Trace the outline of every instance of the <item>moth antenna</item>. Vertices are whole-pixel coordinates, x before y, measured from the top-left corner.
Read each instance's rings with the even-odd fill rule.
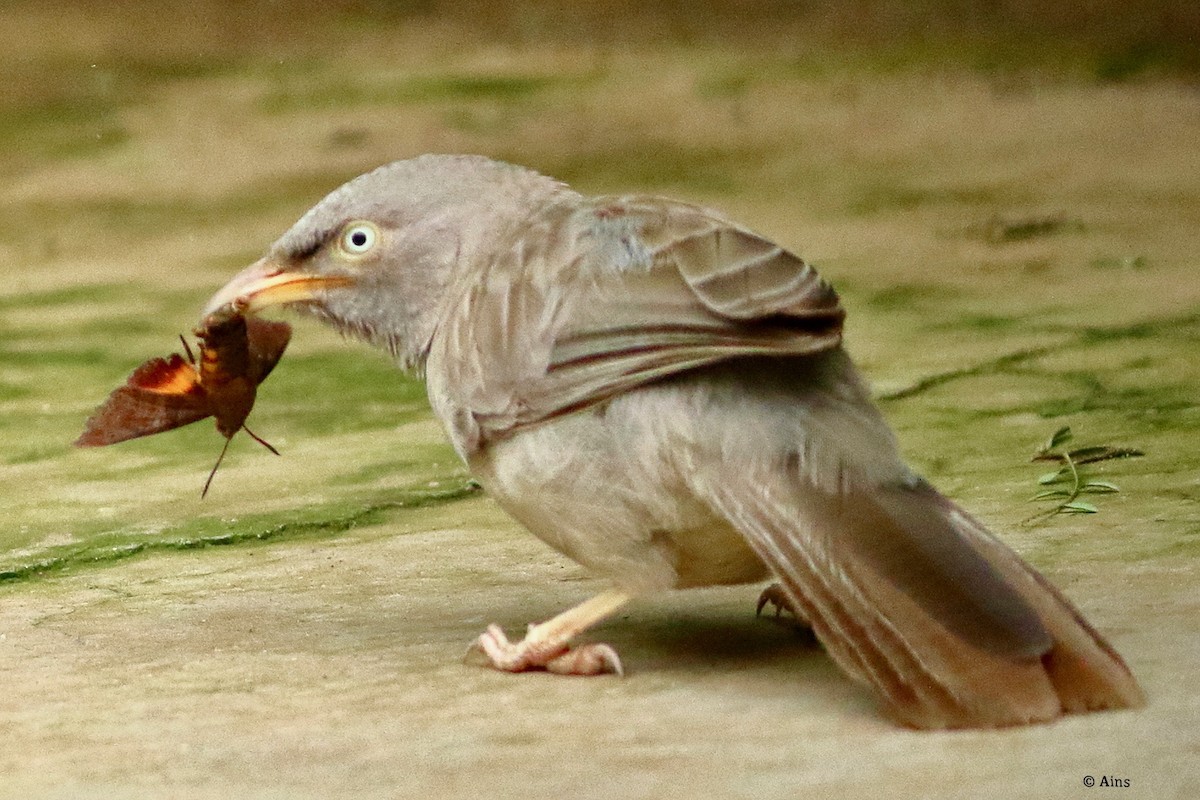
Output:
[[[242,429],[251,437],[266,448],[275,455],[280,455],[279,451],[269,443],[254,433],[243,423]]]
[[[224,444],[216,462],[207,479],[202,490],[201,499],[205,498],[216,472],[224,457],[232,437],[229,437]]]
[[[188,361],[195,367],[196,360],[190,345],[181,333],[179,337],[186,355]]]

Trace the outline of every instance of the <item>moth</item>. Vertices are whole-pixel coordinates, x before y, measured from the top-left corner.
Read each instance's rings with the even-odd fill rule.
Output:
[[[213,416],[218,431],[227,439],[203,489],[201,497],[205,497],[233,436],[241,429],[277,456],[279,452],[244,424],[253,407],[258,385],[268,376],[284,352],[292,334],[290,324],[247,318],[228,306],[209,315],[193,332],[200,342],[198,360],[182,335],[184,353],[146,361],[128,377],[87,420],[83,434],[73,443],[80,447],[102,446],[171,430]]]

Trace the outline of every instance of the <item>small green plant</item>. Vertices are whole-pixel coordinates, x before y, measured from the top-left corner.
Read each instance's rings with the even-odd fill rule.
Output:
[[[1061,465],[1054,471],[1043,474],[1038,479],[1038,485],[1050,487],[1033,496],[1032,501],[1053,501],[1053,507],[1038,513],[1026,520],[1028,524],[1060,514],[1097,514],[1099,510],[1093,503],[1081,498],[1086,496],[1116,493],[1120,491],[1119,487],[1108,481],[1089,478],[1083,466],[1106,460],[1142,456],[1144,452],[1129,448],[1116,448],[1104,445],[1068,449],[1064,447],[1073,437],[1070,427],[1065,426],[1058,429],[1034,455],[1033,461],[1053,461]]]

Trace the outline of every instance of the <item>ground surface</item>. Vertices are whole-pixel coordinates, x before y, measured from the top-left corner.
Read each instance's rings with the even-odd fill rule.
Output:
[[[310,18],[232,17],[222,4],[140,4],[114,19],[73,6],[13,4],[0,21],[0,442],[0,796],[25,797],[777,797],[1088,796],[1083,777],[1129,780],[1106,797],[1200,797],[1200,471],[1200,358],[1200,97],[1186,75],[1156,61],[1080,55],[979,67],[980,45],[952,64],[930,64],[930,51],[807,56],[760,18],[744,32],[723,16],[729,35],[548,36],[535,14],[490,39],[456,18],[406,16],[367,4]],[[715,205],[809,257],[838,286],[850,311],[849,341],[914,463],[1063,587],[1126,657],[1150,696],[1148,708],[1002,732],[922,734],[892,728],[807,638],[752,616],[755,587],[645,599],[595,632],[622,652],[629,676],[588,680],[500,675],[459,663],[467,643],[491,620],[516,632],[601,588],[577,568],[542,547],[471,488],[425,408],[422,388],[374,354],[303,322],[253,414],[254,428],[284,451],[279,459],[239,436],[206,501],[197,495],[221,441],[207,423],[152,439],[84,453],[68,447],[90,410],[142,359],[169,352],[210,293],[326,191],[372,165],[424,151],[480,152],[523,162],[594,192],[655,191]],[[1039,509],[1033,450],[1060,425],[1071,425],[1079,443],[1137,447],[1147,455],[1093,468],[1122,491],[1092,498],[1100,513],[1024,522]]]

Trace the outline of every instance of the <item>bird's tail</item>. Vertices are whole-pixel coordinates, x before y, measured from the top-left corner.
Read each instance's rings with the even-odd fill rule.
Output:
[[[902,723],[919,728],[992,727],[1046,721],[1065,713],[1140,706],[1144,701],[1142,691],[1119,655],[1056,588],[970,516],[927,484],[884,487],[846,487],[832,493],[774,470],[742,473],[730,483],[729,475],[696,476],[697,485],[713,507],[736,525],[771,569],[830,654],[843,669],[878,692],[887,710]]]
[[[1144,694],[1120,655],[1065,596],[1040,573],[992,534],[981,524],[948,499],[935,492],[931,492],[938,513],[953,521],[956,529],[967,538],[1033,609],[1052,639],[1052,646],[1041,658],[1041,664],[1053,688],[1063,713],[1076,713],[1094,710],[1139,707],[1145,703]]]

